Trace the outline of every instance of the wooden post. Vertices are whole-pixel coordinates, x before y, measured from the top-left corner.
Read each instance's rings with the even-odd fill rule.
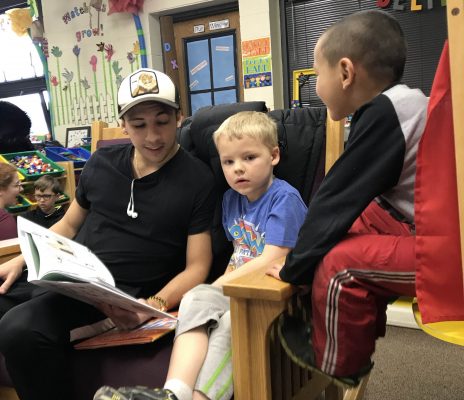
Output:
[[[463,74],[464,58],[464,46],[462,43],[464,36],[464,0],[447,0],[447,18],[451,83],[453,116],[455,151],[457,187],[460,227],[461,259],[461,263],[463,270],[463,279],[464,277],[464,175],[464,78]]]

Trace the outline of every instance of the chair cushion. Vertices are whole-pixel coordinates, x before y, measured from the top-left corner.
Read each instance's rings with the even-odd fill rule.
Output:
[[[280,161],[274,169],[275,176],[288,182],[298,190],[307,205],[324,175],[325,153],[325,137],[327,113],[326,108],[320,107],[311,108],[300,108],[280,110],[273,110],[268,114],[277,121],[279,139],[280,155]]]

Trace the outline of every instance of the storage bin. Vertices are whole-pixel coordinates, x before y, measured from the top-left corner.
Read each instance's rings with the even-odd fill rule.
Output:
[[[53,161],[73,161],[74,165],[74,168],[82,168],[90,157],[90,152],[82,148],[75,148],[53,147],[46,147],[45,149],[47,157]]]
[[[63,174],[64,169],[38,151],[25,151],[27,152],[6,153],[2,154],[3,158],[8,162],[14,166],[24,175],[26,180],[35,180],[44,175],[58,176]]]
[[[22,195],[18,195],[17,198],[17,204],[13,206],[9,207],[6,208],[7,212],[14,213],[26,211],[32,205],[30,201]]]
[[[18,177],[20,181],[24,181],[25,180],[25,176],[20,173],[18,169],[17,174],[18,172]],[[8,162],[1,154],[0,156],[0,162],[4,163],[8,163]]]

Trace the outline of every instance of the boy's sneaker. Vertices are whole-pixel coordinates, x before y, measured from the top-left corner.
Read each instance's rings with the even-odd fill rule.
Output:
[[[176,396],[170,390],[162,388],[151,389],[143,386],[127,387],[121,387],[116,390],[115,388],[108,386],[103,386],[94,394],[94,400],[178,400]]]
[[[278,333],[280,341],[288,356],[298,365],[309,370],[317,372],[331,379],[336,383],[343,386],[357,386],[361,378],[371,370],[373,366],[372,362],[352,376],[338,377],[329,375],[315,366],[315,357],[311,339],[311,327],[309,323],[297,318],[290,316],[287,314],[283,314],[279,317],[278,324]]]

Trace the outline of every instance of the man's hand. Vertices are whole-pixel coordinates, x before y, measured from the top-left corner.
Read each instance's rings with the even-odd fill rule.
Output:
[[[137,313],[106,304],[101,304],[97,307],[113,321],[117,328],[121,330],[130,330],[140,325],[151,318],[153,317],[149,314],[143,313]],[[139,299],[140,302],[147,304],[146,299]]]
[[[3,282],[0,287],[0,295],[6,294],[15,281],[19,278],[22,273],[22,271],[24,264],[24,260],[22,256],[18,256],[0,265],[0,278]]]

